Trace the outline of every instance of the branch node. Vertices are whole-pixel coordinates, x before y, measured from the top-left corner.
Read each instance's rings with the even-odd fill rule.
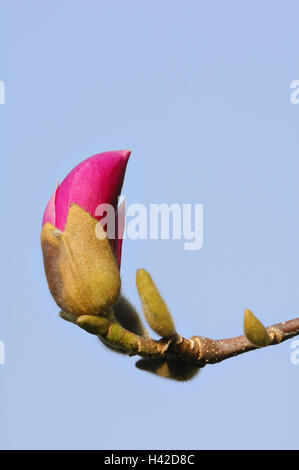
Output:
[[[278,344],[282,342],[284,337],[284,336],[283,332],[276,327],[269,327],[268,330],[268,332],[271,338],[272,342],[272,344]]]

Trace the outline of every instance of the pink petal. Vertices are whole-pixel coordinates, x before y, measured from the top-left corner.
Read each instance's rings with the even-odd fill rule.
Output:
[[[56,221],[55,212],[55,207],[56,189],[48,203],[44,213],[42,224],[42,226],[46,224],[48,222],[55,226],[55,219]]]
[[[117,237],[115,241],[115,252],[119,267],[121,263],[122,245],[125,228],[125,219],[126,205],[125,198],[120,204],[118,207],[116,221],[116,225],[118,230]]]

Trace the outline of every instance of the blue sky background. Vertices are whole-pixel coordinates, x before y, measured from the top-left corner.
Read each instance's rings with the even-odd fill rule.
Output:
[[[49,293],[44,274],[39,240],[43,210],[57,183],[79,162],[100,151],[132,148],[123,192],[129,202],[204,203],[204,247],[198,252],[183,251],[183,241],[124,241],[122,268],[123,291],[139,310],[134,274],[139,266],[150,270],[171,309],[179,332],[187,337],[196,334],[218,338],[241,334],[244,308],[251,308],[266,325],[298,316],[299,304],[299,212],[299,106],[290,104],[291,82],[299,77],[299,6],[297,1],[148,1],[6,1],[0,3],[0,79],[6,83],[6,104],[0,106],[1,202],[2,220],[0,340],[6,344],[6,364],[0,367],[0,447],[6,449],[129,449],[298,448],[299,388],[299,366],[290,364],[291,342],[207,367],[194,380],[185,384],[164,380],[135,368],[136,359],[123,357],[106,350],[97,339],[58,318],[58,309]]]

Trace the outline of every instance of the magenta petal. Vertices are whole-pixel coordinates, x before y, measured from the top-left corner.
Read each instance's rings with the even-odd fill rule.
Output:
[[[55,226],[55,222],[56,216],[55,217],[56,212],[55,207],[56,189],[48,203],[43,217],[42,226],[46,224],[48,222]]]
[[[95,211],[99,204],[112,204],[116,210],[119,196],[123,183],[124,176],[128,159],[130,155],[130,151],[114,151],[98,154],[93,156],[84,161],[74,168],[63,181],[57,189],[55,206],[56,208],[56,227],[63,231],[65,226],[66,221],[69,208],[72,202],[76,204],[89,213],[92,217],[96,218]]]
[[[120,267],[121,262],[122,246],[123,238],[125,230],[125,219],[126,205],[125,200],[123,200],[118,207],[116,221],[116,225],[118,229],[117,238],[115,241],[115,252],[119,267]]]

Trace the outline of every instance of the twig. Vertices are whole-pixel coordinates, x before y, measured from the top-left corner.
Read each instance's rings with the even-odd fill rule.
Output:
[[[119,350],[119,349],[131,356],[138,355],[144,358],[158,359],[162,361],[171,361],[175,360],[187,362],[201,368],[208,364],[214,364],[253,350],[258,349],[258,347],[249,342],[245,336],[240,336],[227,339],[215,340],[199,336],[194,336],[190,339],[186,339],[177,334],[167,338],[163,338],[157,341],[151,338],[139,336],[125,329],[119,324],[107,319],[100,317],[81,316],[77,321],[78,325],[90,333],[100,336],[106,344]],[[267,329],[271,342],[269,345],[275,345],[283,342],[299,334],[299,318],[271,326]]]

